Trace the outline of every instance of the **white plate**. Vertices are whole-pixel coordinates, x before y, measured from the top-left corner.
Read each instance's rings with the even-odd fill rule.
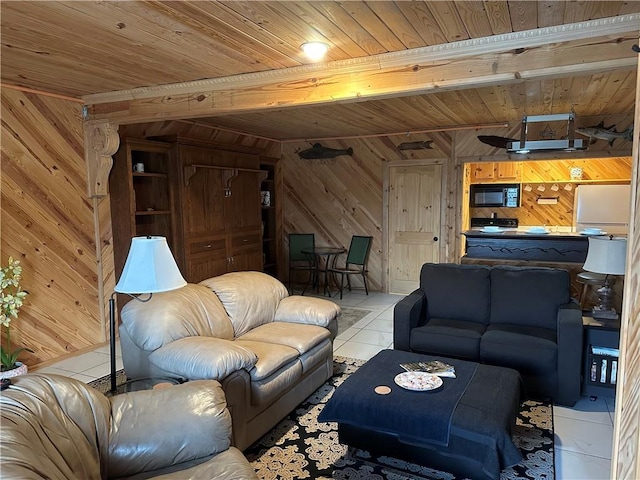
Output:
[[[500,227],[491,228],[489,227],[484,227],[482,230],[482,232],[487,233],[497,233],[502,231]]]
[[[540,229],[541,230],[535,229],[530,229],[526,231],[528,232],[526,233],[533,234],[548,234],[549,232],[548,230],[544,230]]]
[[[419,372],[404,372],[399,374],[394,378],[394,382],[401,387],[409,390],[418,391],[423,391],[434,390],[442,386],[443,382],[442,378],[425,372]]]
[[[597,236],[606,235],[607,233],[608,232],[602,231],[598,233],[587,232],[583,230],[583,231],[578,232],[581,234],[579,235],[592,236]]]

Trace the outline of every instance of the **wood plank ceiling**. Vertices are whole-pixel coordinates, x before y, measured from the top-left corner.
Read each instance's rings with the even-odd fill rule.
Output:
[[[448,1],[426,2],[383,1],[365,2],[304,1],[96,2],[1,2],[1,68],[2,83],[85,99],[93,95],[170,84],[282,70],[320,76],[331,63],[353,61],[353,73],[362,59],[506,34],[640,13],[640,1]],[[279,140],[382,134],[503,122],[518,122],[523,114],[560,113],[574,109],[586,126],[604,116],[618,116],[620,130],[630,125],[635,103],[636,68],[631,61],[624,63],[624,57],[635,58],[629,43],[638,40],[638,31],[621,35],[603,35],[586,46],[566,41],[546,52],[553,67],[547,76],[496,81],[483,85],[423,92],[416,88],[400,96],[390,94],[363,99],[355,98],[285,107],[274,101],[265,108],[197,114],[198,122]],[[616,65],[594,60],[594,66],[581,72],[562,63],[585,49],[605,58],[621,57]],[[310,66],[298,47],[309,40],[324,41],[330,48],[324,64]],[[307,91],[313,87],[301,80],[291,88]],[[241,99],[237,92],[230,92],[228,102]],[[464,77],[464,62],[460,62],[460,75]],[[577,62],[589,63],[589,57]]]

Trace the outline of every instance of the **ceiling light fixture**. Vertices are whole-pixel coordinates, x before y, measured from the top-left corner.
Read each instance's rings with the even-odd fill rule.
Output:
[[[582,150],[586,150],[587,146],[583,144],[582,139],[575,139],[575,127],[574,129],[575,114],[572,109],[571,113],[561,114],[552,114],[528,116],[524,115],[522,120],[520,141],[508,141],[506,147],[507,153],[524,154],[540,151],[559,151],[570,152]],[[564,139],[556,140],[546,140],[532,141],[527,139],[528,131],[528,124],[542,122],[555,122],[558,121],[567,121],[567,134]]]
[[[325,43],[321,42],[306,42],[301,45],[301,48],[309,59],[313,61],[318,61],[322,59],[327,51],[328,51],[329,45]]]

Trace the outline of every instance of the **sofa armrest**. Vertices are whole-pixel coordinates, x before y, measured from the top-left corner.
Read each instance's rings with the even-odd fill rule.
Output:
[[[330,322],[334,319],[341,313],[340,307],[333,302],[325,299],[310,297],[305,297],[298,295],[292,295],[281,300],[278,305],[275,315],[274,321],[315,325],[327,328]]]
[[[169,467],[213,455],[228,450],[231,439],[231,417],[227,408],[224,393],[218,381],[195,381],[163,389],[133,392],[111,397],[111,421],[109,439],[108,478],[122,477]]]
[[[572,302],[560,306],[557,315],[558,373],[558,394],[556,398],[556,402],[563,405],[572,405],[580,398],[581,382],[581,370],[583,350],[583,333],[582,312],[578,304]]]
[[[221,380],[234,371],[242,369],[251,370],[257,361],[255,353],[231,340],[227,340],[211,337],[188,337],[173,342],[158,349],[149,355],[149,362],[158,369],[169,374],[186,378],[192,380],[210,379]]]
[[[425,316],[427,300],[423,291],[418,288],[395,305],[394,312],[394,325],[393,329],[394,341],[394,349],[408,351],[410,350],[410,335],[411,329],[417,327]]]

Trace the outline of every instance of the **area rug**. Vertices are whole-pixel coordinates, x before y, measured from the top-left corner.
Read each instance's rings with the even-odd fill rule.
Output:
[[[334,375],[293,412],[244,453],[252,463],[259,478],[263,480],[283,480],[304,479],[395,480],[428,479],[454,480],[456,477],[448,473],[383,456],[373,457],[363,450],[349,451],[346,445],[339,443],[336,423],[317,423],[317,416],[338,386],[365,362],[358,360],[335,356],[334,361]],[[551,403],[527,401],[521,405],[513,442],[520,448],[525,459],[521,463],[502,472],[500,480],[553,480],[554,475],[553,413]]]
[[[111,388],[110,381],[111,375],[109,374],[92,381],[88,383],[88,385],[98,390],[105,395]],[[126,374],[122,368],[116,372],[116,386],[119,387],[123,385],[127,380]],[[123,393],[119,391],[118,393]]]
[[[338,319],[338,335],[342,333],[355,324],[363,318],[372,312],[369,310],[351,307],[341,307],[341,315]]]

